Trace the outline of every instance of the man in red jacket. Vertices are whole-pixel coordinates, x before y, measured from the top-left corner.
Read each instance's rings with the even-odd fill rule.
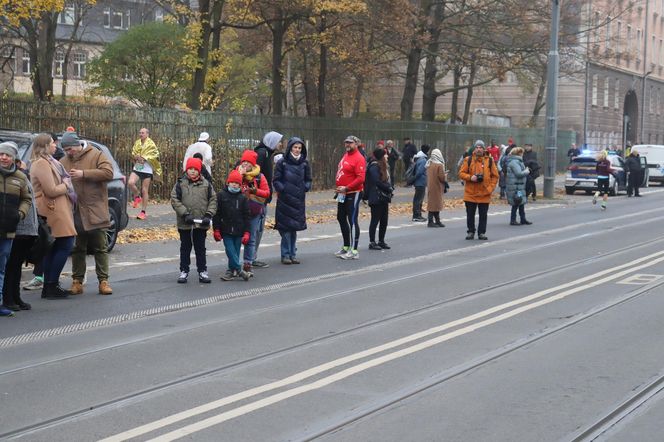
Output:
[[[357,137],[349,135],[344,141],[346,152],[339,163],[336,178],[337,219],[340,225],[343,241],[343,247],[334,254],[342,259],[359,259],[359,254],[357,250],[359,241],[360,231],[358,220],[359,208],[365,177],[366,161],[363,155],[359,152],[358,147],[360,141]]]

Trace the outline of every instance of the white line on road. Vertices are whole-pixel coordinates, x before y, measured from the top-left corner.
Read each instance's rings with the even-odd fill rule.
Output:
[[[145,434],[175,423],[272,390],[290,385],[344,365],[415,341],[480,319],[510,308],[515,308],[499,315],[454,331],[356,365],[316,381],[270,396],[173,431],[151,440],[160,442],[174,440],[300,394],[315,390],[371,368],[425,349],[454,338],[561,299],[571,295],[654,265],[664,260],[664,250],[636,259],[628,263],[598,272],[576,280],[540,291],[535,293],[435,327],[347,356],[311,368],[274,382],[257,387],[175,414],[104,439],[100,442],[119,442]],[[549,297],[534,301],[556,292],[560,293]]]

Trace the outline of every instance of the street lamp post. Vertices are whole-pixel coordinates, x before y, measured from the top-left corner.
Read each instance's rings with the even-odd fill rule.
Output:
[[[559,64],[558,41],[560,9],[560,5],[559,0],[552,0],[550,47],[548,58],[547,71],[546,125],[545,132],[545,160],[544,193],[544,198],[552,198],[554,195],[554,186],[556,167],[557,135],[557,97]]]

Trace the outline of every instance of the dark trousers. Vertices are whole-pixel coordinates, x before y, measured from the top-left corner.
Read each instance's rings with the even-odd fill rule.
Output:
[[[194,228],[190,230],[178,230],[180,237],[180,271],[189,272],[191,259],[190,256],[192,248],[192,244],[195,251],[197,271],[200,272],[207,271],[206,260],[206,248],[205,246],[206,230]]]
[[[536,186],[535,179],[533,179],[527,178],[526,183],[526,187],[525,192],[526,190],[526,196],[536,196]]]
[[[475,224],[475,213],[479,208],[479,223],[477,231],[478,234],[485,234],[487,225],[487,218],[489,206],[489,203],[480,203],[468,202],[466,201],[465,203],[467,219],[467,233],[476,233]]]
[[[392,186],[393,187],[394,187],[395,179],[395,168],[396,164],[394,163],[388,163],[389,165],[390,182]]]
[[[517,209],[519,214],[520,222],[522,222],[526,221],[525,210],[525,206],[526,205],[522,204],[518,206],[515,205],[511,206],[511,214],[510,221],[512,222],[516,222],[516,219]]]
[[[386,232],[388,223],[389,207],[388,203],[378,203],[371,206],[371,217],[370,221],[369,232],[370,242],[375,242],[375,234],[377,226],[379,226],[379,242],[384,242]]]
[[[352,242],[352,248],[357,249],[359,243],[360,229],[358,220],[360,199],[360,193],[358,192],[346,195],[344,202],[337,204],[337,218],[342,234],[344,247],[351,247],[351,240]]]
[[[36,237],[28,236],[16,236],[13,241],[10,255],[6,264],[5,276],[3,290],[3,301],[5,305],[15,305],[22,302],[20,295],[21,269],[22,265],[25,261],[34,241]]]
[[[413,206],[412,210],[413,214],[413,218],[422,218],[422,206],[424,198],[426,191],[426,186],[416,186],[414,195],[413,200]]]
[[[58,283],[61,273],[72,250],[75,240],[75,236],[70,236],[68,237],[60,237],[56,238],[50,250],[44,258],[43,262],[44,280],[45,283]]]
[[[628,183],[627,192],[628,196],[635,195],[639,195],[639,187],[642,180],[640,171],[635,173],[629,173],[628,178]]]

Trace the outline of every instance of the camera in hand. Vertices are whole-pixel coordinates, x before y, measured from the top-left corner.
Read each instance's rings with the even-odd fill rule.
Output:
[[[484,177],[483,173],[481,174],[476,174],[476,181],[479,182],[483,182]]]

